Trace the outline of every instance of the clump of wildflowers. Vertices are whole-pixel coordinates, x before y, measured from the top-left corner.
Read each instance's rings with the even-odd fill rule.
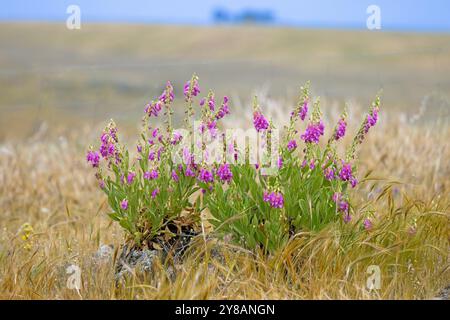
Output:
[[[180,224],[187,225],[194,230],[198,229],[201,209],[208,209],[211,214],[211,224],[217,228],[218,234],[231,234],[238,243],[251,248],[263,248],[267,253],[276,250],[294,234],[303,230],[318,230],[339,219],[345,223],[351,223],[353,208],[348,188],[357,186],[355,156],[357,145],[361,143],[371,127],[377,124],[380,100],[376,100],[369,111],[345,156],[341,158],[338,154],[337,143],[342,141],[347,131],[347,115],[344,111],[324,148],[319,141],[325,134],[325,126],[320,109],[320,99],[311,100],[308,83],[301,88],[301,97],[291,113],[290,121],[284,132],[283,141],[276,152],[272,150],[273,145],[272,136],[276,129],[271,121],[265,117],[255,96],[253,111],[253,124],[264,147],[264,154],[253,163],[237,163],[238,155],[250,160],[250,147],[240,149],[235,141],[227,141],[224,134],[218,134],[222,119],[230,113],[228,96],[224,96],[221,105],[212,90],[197,103],[194,99],[200,94],[198,77],[194,75],[183,87],[183,94],[186,105],[185,120],[189,134],[172,129],[173,104],[175,100],[173,87],[169,81],[157,99],[146,105],[142,125],[141,139],[133,150],[138,154],[132,155],[119,142],[116,126],[112,121],[101,134],[99,149],[89,148],[85,159],[95,170],[99,186],[108,197],[108,202],[112,210],[110,217],[127,231],[128,239],[138,246],[150,245],[155,241],[172,237],[172,230],[180,230]],[[215,164],[208,162],[217,155],[208,151],[206,142],[219,138],[224,138],[219,151],[236,161],[228,163],[222,159]],[[193,128],[194,107],[200,105],[200,126]],[[156,117],[163,117],[163,125],[153,125],[149,123]],[[274,169],[274,173],[266,174],[265,158],[270,159],[270,169]],[[367,218],[362,224],[367,231],[372,228],[372,222]],[[193,143],[189,140],[194,133],[201,135],[201,139]],[[307,118],[310,101],[314,101],[307,124],[302,122]]]
[[[194,230],[199,219],[198,205],[191,200],[191,196],[200,189],[195,178],[201,170],[194,163],[188,163],[178,164],[173,161],[172,155],[185,138],[180,133],[172,128],[173,103],[175,98],[172,84],[167,82],[166,87],[158,98],[145,106],[141,136],[142,140],[138,142],[136,147],[137,157],[132,159],[127,149],[119,144],[116,126],[112,121],[104,130],[100,139],[100,146],[98,150],[92,148],[88,151],[86,159],[97,170],[96,175],[100,187],[106,194],[112,210],[110,217],[119,223],[127,231],[128,239],[138,246],[149,245],[158,237],[162,237],[168,225],[174,224],[187,219],[190,227]],[[184,94],[188,111],[186,115],[187,123],[191,119],[193,112],[193,99],[200,93],[198,78],[194,75],[184,88]],[[150,121],[156,117],[163,117],[163,125],[151,126]],[[191,216],[187,217],[182,216],[183,211],[192,212]],[[207,174],[202,173],[204,178],[209,181]],[[229,112],[227,104],[223,112]]]

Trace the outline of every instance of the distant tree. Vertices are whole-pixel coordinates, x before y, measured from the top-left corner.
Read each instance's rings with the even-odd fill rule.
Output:
[[[229,13],[226,9],[220,8],[216,8],[213,13],[213,20],[217,23],[225,23],[230,22],[231,18]]]

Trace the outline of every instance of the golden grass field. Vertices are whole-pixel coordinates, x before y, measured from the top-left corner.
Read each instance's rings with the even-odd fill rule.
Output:
[[[238,36],[234,29],[148,26],[88,26],[80,33],[66,36],[64,27],[15,24],[0,27],[0,91],[0,299],[432,299],[450,284],[449,255],[450,182],[449,72],[449,35],[376,34],[373,38],[359,32],[290,30],[242,27]],[[132,277],[117,287],[114,280],[114,263],[123,240],[123,231],[107,217],[108,209],[105,196],[98,188],[92,171],[84,160],[87,146],[97,140],[103,126],[109,118],[114,118],[124,139],[133,143],[145,100],[153,97],[166,80],[174,80],[179,86],[195,70],[199,75],[201,84],[218,88],[218,95],[231,94],[232,125],[250,114],[250,91],[266,84],[260,80],[263,76],[276,83],[267,90],[274,95],[262,99],[262,107],[278,121],[294,104],[295,91],[310,75],[314,93],[324,96],[322,107],[329,121],[335,118],[343,100],[351,100],[349,132],[355,132],[365,108],[381,86],[385,91],[378,125],[372,130],[361,149],[358,176],[368,178],[352,193],[356,212],[370,205],[376,210],[372,231],[361,230],[357,215],[350,225],[334,224],[317,233],[301,232],[278,254],[268,256],[216,241],[213,237],[198,237],[181,265],[176,266],[176,279],[169,278],[166,266],[158,265],[152,275]],[[82,288],[78,291],[67,288],[66,268],[73,263],[81,268]],[[366,290],[367,268],[375,264],[381,268],[381,289],[373,291]],[[116,249],[111,259],[93,259],[101,244],[111,244]],[[129,65],[150,62],[156,65],[176,61],[181,68],[143,69]],[[258,73],[258,64],[247,66],[240,82],[235,82],[239,68],[238,60],[250,59],[261,64],[263,71]],[[100,68],[86,72],[81,67],[101,63],[114,65],[118,69]],[[322,62],[325,56],[336,57],[325,74]],[[367,52],[378,53],[377,65],[373,64]],[[203,50],[205,43],[217,49],[212,52]],[[291,83],[292,92],[277,83]],[[403,51],[405,58],[387,54]],[[181,31],[190,37],[177,39]],[[210,69],[200,61],[211,61]],[[362,69],[370,71],[362,79]]]

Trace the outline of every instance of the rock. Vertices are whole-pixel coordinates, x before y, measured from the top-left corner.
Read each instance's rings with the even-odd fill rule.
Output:
[[[133,275],[144,273],[148,273],[152,271],[153,266],[155,259],[161,256],[157,250],[150,250],[146,248],[140,249],[134,247],[130,248],[126,245],[124,245],[118,261],[116,265],[115,273],[115,277],[116,281],[122,280],[124,276],[128,274]]]
[[[450,285],[445,288],[441,290],[437,297],[434,298],[434,300],[449,300],[450,292]]]
[[[173,237],[166,241],[160,237],[155,239],[148,245],[152,248],[159,248],[159,250],[151,249],[147,247],[142,248],[132,247],[128,245],[123,245],[120,255],[116,265],[115,274],[116,283],[117,282],[123,279],[125,275],[131,275],[148,274],[152,272],[153,267],[155,260],[159,258],[167,266],[166,271],[170,279],[174,280],[176,276],[176,265],[181,264],[184,254],[191,243],[193,238],[199,234],[191,229],[187,227],[185,228],[181,228],[181,231]]]
[[[100,246],[96,253],[95,253],[93,258],[95,262],[99,263],[103,263],[108,262],[112,259],[114,251],[114,246],[112,245],[100,245]]]
[[[161,239],[157,239],[155,242],[159,245],[158,246],[162,248],[162,258],[167,259],[165,258],[170,257],[173,259],[173,263],[177,264],[181,262],[183,255],[191,244],[193,238],[199,234],[191,229],[182,229],[182,232],[175,237],[166,242]]]

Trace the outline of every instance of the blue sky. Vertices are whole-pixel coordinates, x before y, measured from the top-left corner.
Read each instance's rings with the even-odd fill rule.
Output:
[[[269,9],[273,11],[278,24],[283,24],[314,27],[349,28],[365,28],[367,19],[366,8],[372,4],[378,5],[381,10],[382,30],[393,30],[438,31],[450,32],[450,1],[446,0],[312,0],[305,1],[287,0],[261,0],[257,1],[243,0],[173,0],[169,1],[139,0],[6,0],[0,0],[0,20],[27,21],[65,21],[68,15],[66,11],[67,6],[74,4],[79,5],[81,12],[81,20],[87,22],[92,21],[154,23],[174,23],[207,24],[212,22],[212,11],[219,7],[235,13],[245,8],[256,9]]]

